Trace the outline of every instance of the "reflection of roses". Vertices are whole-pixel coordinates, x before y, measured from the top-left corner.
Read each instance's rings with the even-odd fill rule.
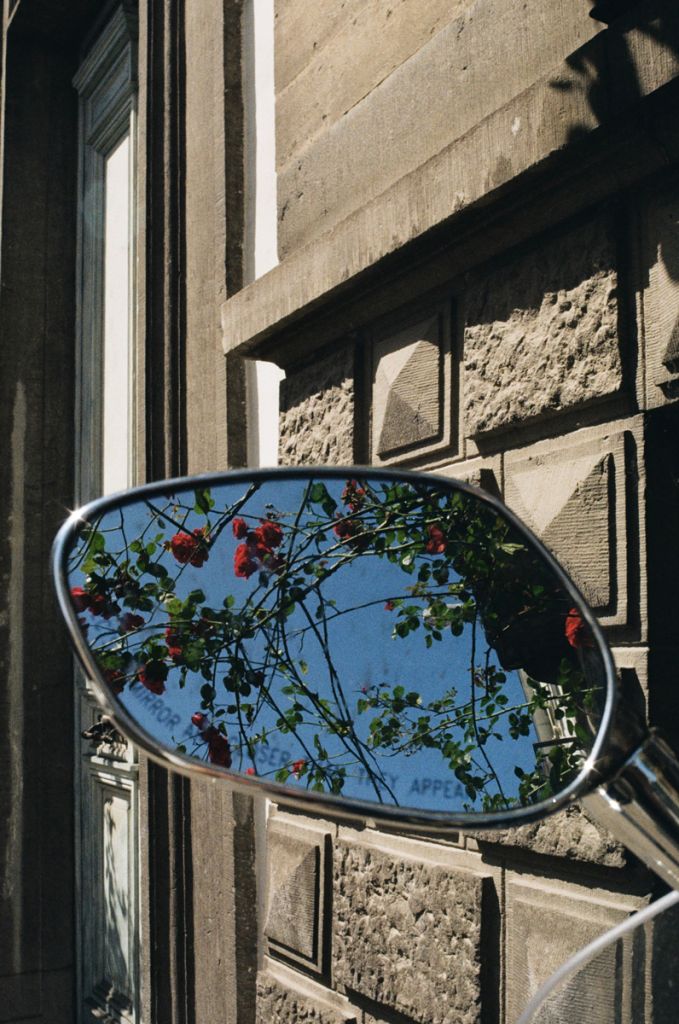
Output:
[[[343,503],[347,505],[353,513],[358,511],[364,503],[366,491],[361,487],[355,479],[350,479],[346,484],[341,496]]]
[[[209,554],[205,539],[205,527],[194,529],[191,533],[181,532],[174,535],[169,542],[169,547],[176,561],[181,564],[189,563],[195,567],[201,567],[208,560]]]
[[[231,766],[231,751],[228,739],[214,726],[210,726],[203,732],[203,736],[206,740],[208,744],[208,757],[211,763],[219,765],[228,768]]]
[[[140,628],[146,623],[142,616],[128,612],[119,617],[119,631],[123,634],[132,632]]]
[[[228,739],[213,725],[208,724],[208,717],[203,712],[195,712],[191,717],[191,722],[200,732],[203,739],[208,745],[208,757],[211,762],[227,768],[231,767],[231,751]]]
[[[248,578],[260,569],[272,572],[278,571],[284,564],[282,557],[273,550],[283,542],[283,532],[280,525],[270,520],[263,520],[256,529],[248,533],[246,542],[237,546],[234,555],[234,571],[236,576],[242,578]]]
[[[357,530],[357,525],[353,520],[342,517],[336,523],[333,527],[333,531],[337,537],[343,540],[347,540],[353,537]]]
[[[80,613],[88,611],[94,616],[100,616],[105,619],[108,620],[120,610],[118,605],[107,596],[106,592],[91,592],[79,586],[71,587],[70,595],[76,612]]]
[[[165,681],[169,673],[169,668],[162,662],[156,660],[152,660],[139,668],[137,676],[142,685],[154,694],[160,695],[165,692]]]
[[[249,578],[253,573],[257,571],[258,565],[256,560],[247,544],[241,544],[236,549],[234,556],[234,571],[236,576],[242,578]]]
[[[100,616],[106,620],[110,619],[114,615],[119,611],[119,606],[115,603],[110,603],[104,593],[96,593],[91,596],[89,609],[93,616]]]
[[[77,586],[71,588],[71,598],[74,606],[77,612],[84,612],[90,607],[91,601],[90,595],[81,587]]]
[[[238,517],[233,519],[232,527],[234,536],[238,539],[242,539],[246,537],[248,530],[247,525],[244,519]]]
[[[588,627],[577,608],[571,608],[567,615],[565,623],[565,635],[568,642],[574,649],[590,648],[593,647],[593,641]]]
[[[268,548],[273,548],[277,547],[282,543],[283,537],[281,526],[277,523],[270,520],[264,520],[253,532],[253,536],[257,542],[262,544]]]
[[[445,552],[447,543],[447,539],[445,535],[438,524],[431,524],[428,528],[429,539],[425,546],[425,552],[432,554],[441,554]]]
[[[103,671],[103,676],[105,681],[115,694],[119,694],[124,690],[125,677],[124,673],[118,669],[114,668],[108,668]]]
[[[172,626],[168,626],[165,631],[166,643],[168,650],[168,656],[176,661],[182,657],[183,651],[181,645],[181,638],[178,633],[175,632]]]

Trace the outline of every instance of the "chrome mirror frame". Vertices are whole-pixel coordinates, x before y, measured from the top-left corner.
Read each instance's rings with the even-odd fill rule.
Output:
[[[359,821],[421,834],[444,835],[461,830],[482,830],[517,826],[536,821],[586,796],[615,774],[643,735],[628,724],[621,712],[617,681],[612,656],[597,620],[573,582],[543,544],[500,500],[467,483],[447,477],[394,469],[344,466],[242,470],[161,481],[95,500],[70,515],[55,539],[52,554],[53,575],[59,604],[76,653],[91,683],[98,704],[113,726],[158,763],[185,776],[228,781],[236,790],[252,795],[259,793],[298,811],[344,820]],[[278,479],[341,479],[364,476],[369,472],[371,479],[398,480],[457,490],[477,499],[507,521],[542,558],[566,593],[580,609],[602,658],[605,674],[606,696],[599,728],[591,750],[578,776],[561,792],[540,803],[503,812],[454,813],[401,808],[329,794],[320,794],[237,773],[208,762],[201,762],[157,744],[120,705],[112,703],[93,656],[83,638],[70,596],[67,574],[67,556],[80,525],[114,508],[119,508],[175,490]]]

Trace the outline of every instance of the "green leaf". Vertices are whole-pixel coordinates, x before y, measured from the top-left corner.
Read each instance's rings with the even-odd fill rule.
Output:
[[[211,495],[211,492],[209,488],[199,488],[194,491],[194,496],[195,500],[194,509],[195,513],[200,513],[207,515],[214,506],[215,502]]]

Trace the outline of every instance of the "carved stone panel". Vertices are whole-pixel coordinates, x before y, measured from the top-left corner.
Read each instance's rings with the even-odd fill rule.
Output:
[[[377,464],[397,461],[436,450],[450,443],[451,392],[450,339],[451,326],[449,309],[444,304],[422,310],[398,321],[391,319],[389,324],[375,331],[372,352],[371,445],[373,462]]]
[[[82,866],[83,910],[82,926],[84,1013],[85,1020],[105,1019],[113,1024],[133,1024],[137,1019],[135,1008],[137,941],[134,913],[137,881],[137,839],[135,826],[136,770],[125,765],[112,763],[103,758],[93,757],[84,762],[81,816],[82,848],[85,853]]]
[[[675,191],[651,199],[644,209],[642,235],[643,312],[642,325],[644,340],[646,372],[646,406],[652,408],[679,397],[679,192]]]
[[[482,982],[482,903],[492,880],[449,865],[427,863],[341,840],[337,845],[334,882],[333,977],[347,989],[422,1024],[474,1024],[481,1020]],[[492,957],[492,951],[485,950],[484,957]]]
[[[604,624],[625,624],[627,620],[627,529],[625,487],[626,464],[624,432],[607,436],[575,437],[560,441],[555,447],[542,444],[507,454],[505,466],[505,501],[543,541],[569,572]]]
[[[264,929],[269,954],[297,962],[316,972],[322,972],[324,965],[325,876],[327,868],[327,855],[328,833],[323,829],[295,825],[276,817],[272,817],[267,830],[267,890]]]
[[[507,1020],[516,1020],[538,988],[570,955],[637,909],[639,899],[524,876],[520,879],[509,877],[507,887]],[[552,994],[536,1018],[543,1024],[638,1024],[644,1020],[641,963],[636,963],[633,937],[608,946],[596,958],[572,976]]]
[[[546,243],[475,280],[468,290],[464,344],[463,395],[465,434],[472,438],[614,395],[622,387],[622,367],[618,334],[617,275],[614,246],[605,222],[596,221]]]

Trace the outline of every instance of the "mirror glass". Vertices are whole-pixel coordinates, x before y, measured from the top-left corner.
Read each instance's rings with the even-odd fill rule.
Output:
[[[80,524],[65,555],[71,605],[112,703],[122,705],[155,745],[269,782],[407,808],[450,812],[497,811],[537,803],[564,789],[578,773],[592,745],[605,696],[603,659],[575,602],[533,543],[494,507],[472,493],[434,477],[295,475],[283,473],[249,479],[224,477],[217,484],[135,496]]]

